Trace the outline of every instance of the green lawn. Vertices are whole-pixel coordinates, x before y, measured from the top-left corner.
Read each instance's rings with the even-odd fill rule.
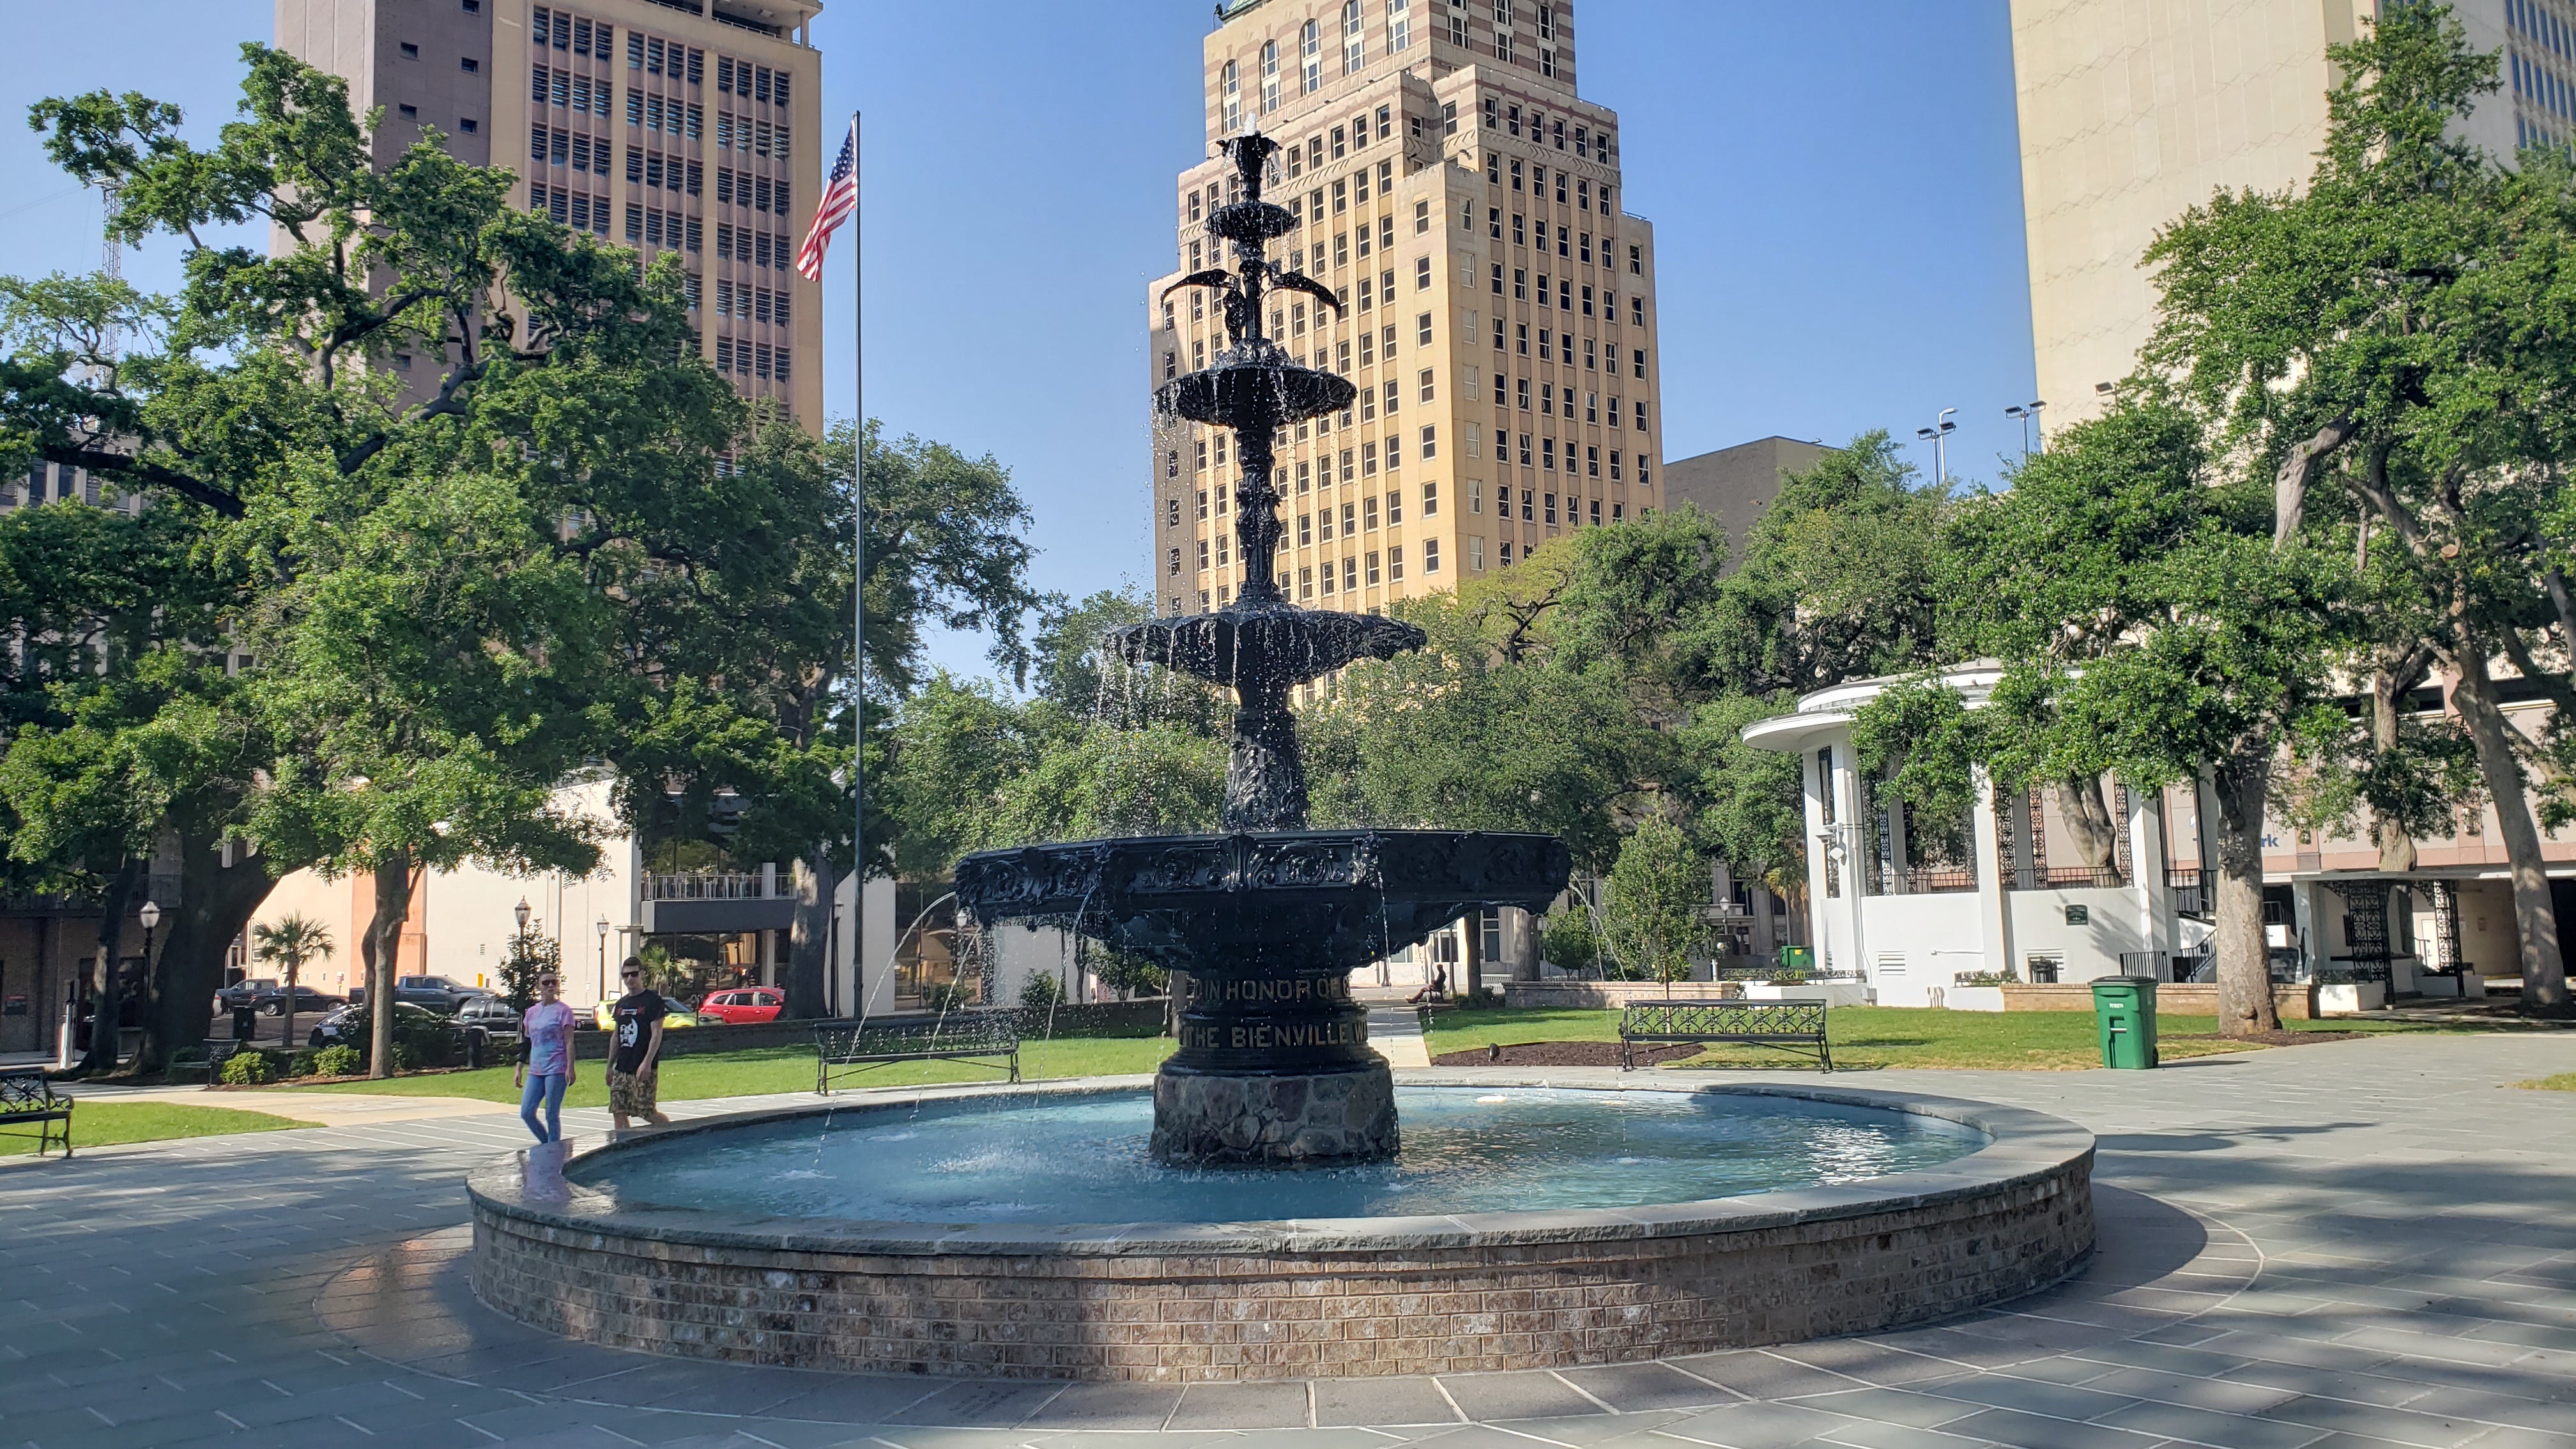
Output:
[[[74,1109],[72,1122],[74,1151],[102,1145],[310,1127],[317,1124],[246,1110],[157,1103],[117,1103],[94,1100],[81,1100]],[[0,1156],[29,1155],[37,1150],[35,1135],[17,1135],[14,1127],[10,1135],[0,1136]]]
[[[1835,1007],[1828,1013],[1828,1030],[1836,1067],[2068,1070],[2099,1066],[2095,1020],[2090,1012],[2026,1012],[1994,1013],[1882,1007]],[[1461,1010],[1435,1011],[1428,1046],[1433,1056],[1497,1044],[1512,1045],[1548,1041],[1616,1041],[1619,1013],[1614,1010]],[[2167,1060],[2250,1048],[2215,1040],[2179,1040],[2175,1038],[2217,1031],[2215,1017],[2159,1015],[2160,1055]],[[1756,1047],[1714,1047],[1672,1066],[1676,1070],[1791,1064],[1795,1059]],[[2437,1028],[2408,1023],[2330,1021],[2284,1022],[2285,1029],[2419,1031]]]
[[[715,1098],[813,1090],[816,1081],[815,1054],[811,1046],[790,1046],[671,1058],[660,1064],[660,1097],[665,1100]],[[1076,1038],[1023,1042],[1019,1059],[1024,1080],[1153,1072],[1174,1044],[1166,1038],[1149,1036],[1129,1038]],[[510,1066],[480,1070],[329,1084],[297,1089],[319,1092],[467,1097],[515,1104],[520,1098]],[[943,1061],[889,1064],[847,1080],[850,1087],[876,1087],[1001,1080],[999,1073],[976,1064]],[[605,1062],[582,1061],[565,1100],[567,1106],[606,1106]]]
[[[2514,1084],[2525,1089],[2576,1092],[2576,1073],[2564,1073],[2550,1077]]]

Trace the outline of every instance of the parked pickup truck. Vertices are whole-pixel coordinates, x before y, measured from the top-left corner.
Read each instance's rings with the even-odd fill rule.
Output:
[[[395,998],[398,1003],[413,1005],[444,1015],[454,1015],[465,1001],[492,997],[496,994],[488,989],[461,985],[441,975],[398,976],[395,987]],[[367,1000],[364,986],[351,990],[350,999],[352,1005],[363,1006]]]

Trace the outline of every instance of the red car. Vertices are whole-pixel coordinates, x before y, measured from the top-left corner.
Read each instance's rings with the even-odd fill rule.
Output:
[[[708,994],[695,1009],[698,1015],[723,1024],[749,1024],[769,1022],[777,1018],[783,1006],[783,992],[775,988],[743,988]]]

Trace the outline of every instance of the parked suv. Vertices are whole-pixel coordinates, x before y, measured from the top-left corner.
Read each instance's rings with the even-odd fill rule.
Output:
[[[371,1030],[372,1020],[363,1005],[352,1004],[329,1012],[316,1022],[308,1034],[307,1044],[316,1049],[339,1044],[362,1045]],[[408,1003],[396,1001],[397,1026],[408,1020],[426,1021],[437,1019],[438,1014]]]
[[[275,978],[249,978],[221,988],[215,994],[216,1013],[220,1014],[257,1005],[263,993],[274,996],[282,991],[282,982]]]
[[[697,1015],[710,1021],[731,1024],[765,1023],[776,1020],[783,1006],[783,993],[775,988],[741,988],[711,993],[695,1008]]]
[[[398,976],[395,987],[395,1000],[444,1015],[454,1015],[466,1000],[492,998],[496,995],[488,989],[463,985],[441,975]],[[365,988],[353,989],[350,999],[352,1005],[365,1005]]]

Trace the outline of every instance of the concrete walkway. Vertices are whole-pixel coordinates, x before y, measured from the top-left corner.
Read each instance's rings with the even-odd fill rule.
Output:
[[[331,1127],[502,1114],[515,1115],[516,1106],[473,1098],[233,1088],[208,1089],[201,1086],[134,1088],[73,1082],[65,1085],[70,1094],[83,1101],[125,1103],[156,1103],[253,1111]]]
[[[1418,1010],[1412,1006],[1399,1003],[1392,1005],[1371,1004],[1368,1013],[1369,1044],[1384,1056],[1394,1069],[1428,1068],[1431,1064]]]
[[[2164,1449],[2576,1448],[2576,1097],[2505,1085],[2576,1068],[2576,1035],[2376,1039],[2197,1059],[2151,1074],[1854,1072],[1850,1084],[1984,1098],[2060,1113],[2097,1132],[2105,1249],[2085,1276],[1999,1311],[1903,1334],[1568,1372],[1205,1387],[993,1383],[821,1374],[646,1358],[566,1344],[501,1321],[466,1296],[459,1264],[462,1171],[526,1139],[500,1112],[139,1146],[1,1166],[0,1444],[15,1446],[480,1446],[851,1449],[1349,1449],[1438,1440],[1448,1449],[1976,1449]],[[604,1113],[567,1112],[574,1133],[602,1131]],[[685,1116],[757,1103],[674,1103]]]

